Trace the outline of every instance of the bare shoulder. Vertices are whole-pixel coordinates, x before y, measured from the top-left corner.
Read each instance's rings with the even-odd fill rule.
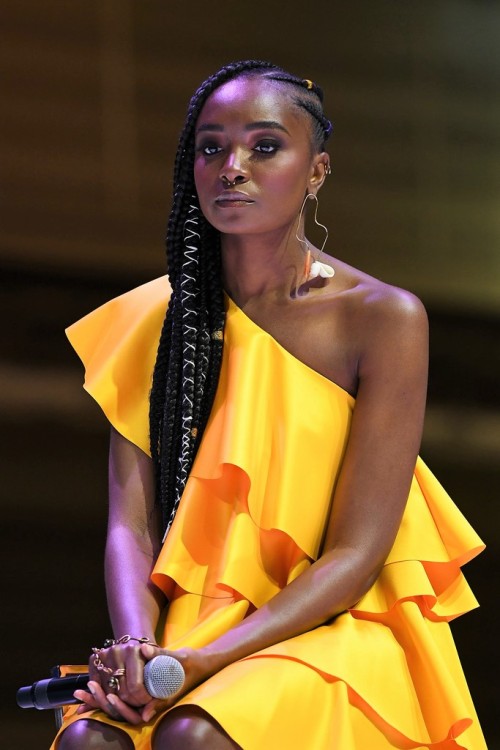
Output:
[[[394,403],[398,392],[406,394],[402,400],[406,399],[408,393],[419,394],[419,399],[423,402],[427,378],[428,354],[428,325],[426,311],[421,301],[413,293],[379,280],[340,261],[335,261],[336,285],[331,284],[329,292],[324,295],[325,342],[330,342],[331,372],[330,377],[358,398],[362,395],[363,402],[373,399],[383,404],[385,398]]]
[[[345,311],[352,321],[356,321],[360,330],[370,334],[408,334],[412,331],[426,334],[428,325],[427,316],[424,305],[416,295],[404,289],[386,283],[346,264],[337,262],[339,281]]]

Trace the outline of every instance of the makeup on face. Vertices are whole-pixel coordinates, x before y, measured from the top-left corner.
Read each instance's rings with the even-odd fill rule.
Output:
[[[209,222],[223,233],[256,233],[274,230],[296,220],[307,186],[312,164],[310,132],[306,116],[301,113],[281,86],[262,78],[240,78],[223,85],[210,96],[200,114],[196,130],[195,181],[202,210]]]

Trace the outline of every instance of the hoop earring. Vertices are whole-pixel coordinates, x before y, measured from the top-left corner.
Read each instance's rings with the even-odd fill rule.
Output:
[[[296,232],[296,238],[301,244],[305,246],[306,256],[304,266],[303,277],[304,281],[309,281],[319,276],[323,278],[330,278],[334,276],[335,272],[333,267],[318,260],[312,260],[312,253],[308,241],[304,238],[300,238],[298,234],[301,224],[306,204],[309,199],[315,200],[314,223],[325,231],[325,237],[319,252],[322,254],[326,245],[329,234],[327,227],[319,222],[317,218],[317,214],[319,205],[319,200],[316,194],[312,193],[307,193],[303,201],[299,214]]]

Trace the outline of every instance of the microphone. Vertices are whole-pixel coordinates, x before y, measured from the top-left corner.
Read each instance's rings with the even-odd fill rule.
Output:
[[[52,709],[65,705],[80,703],[73,695],[74,691],[78,689],[86,690],[90,678],[88,674],[76,674],[63,677],[40,680],[29,686],[19,688],[17,692],[17,703],[21,708]],[[144,684],[146,690],[152,698],[165,699],[176,693],[183,685],[185,677],[184,669],[178,660],[168,655],[158,655],[144,665]]]
[[[181,663],[176,659],[167,655],[158,655],[145,664],[144,671],[144,683],[146,691],[154,698],[161,699],[165,699],[176,693],[182,687],[185,677],[185,673]]]

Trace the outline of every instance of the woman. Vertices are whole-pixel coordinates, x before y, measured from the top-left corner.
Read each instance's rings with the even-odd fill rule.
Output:
[[[106,579],[110,614],[117,642],[95,651],[89,662],[91,694],[76,692],[83,703],[69,719],[57,743],[58,750],[94,748],[249,748],[353,749],[485,747],[446,621],[476,605],[458,568],[483,546],[417,456],[423,421],[427,365],[427,321],[422,305],[414,296],[376,280],[310,246],[304,235],[304,211],[316,197],[331,167],[325,147],[332,126],[323,113],[320,87],[267,63],[246,60],[223,68],[200,87],[191,101],[175,164],[174,197],[167,238],[169,279],[173,291],[160,335],[169,288],[162,278],[105,305],[70,329],[69,336],[87,366],[86,385],[112,421],[110,464],[110,515],[106,555]],[[151,700],[143,685],[143,664],[159,653],[174,654],[186,670],[183,687],[168,701]]]

